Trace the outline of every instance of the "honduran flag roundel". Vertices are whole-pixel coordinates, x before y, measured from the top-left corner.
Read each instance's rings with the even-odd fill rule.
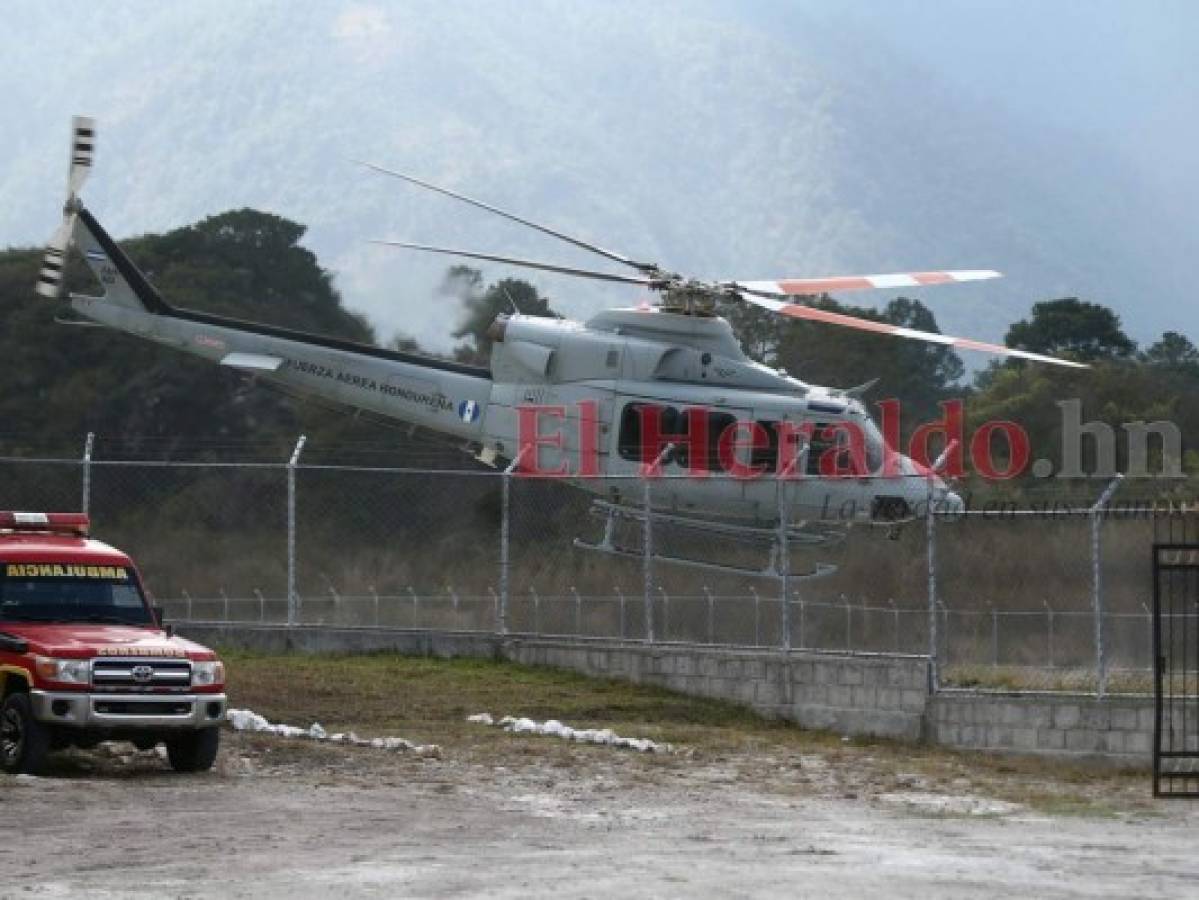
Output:
[[[461,402],[458,407],[458,412],[459,416],[464,422],[471,423],[478,419],[481,411],[479,403],[473,400],[467,400]]]

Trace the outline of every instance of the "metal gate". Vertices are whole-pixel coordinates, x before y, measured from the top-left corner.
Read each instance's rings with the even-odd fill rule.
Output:
[[[1154,608],[1155,716],[1154,750],[1154,796],[1199,798],[1199,528],[1185,516],[1169,516],[1159,523],[1153,550]]]

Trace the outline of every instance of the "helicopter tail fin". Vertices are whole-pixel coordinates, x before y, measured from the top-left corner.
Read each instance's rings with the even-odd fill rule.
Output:
[[[166,303],[140,270],[108,234],[88,210],[80,205],[77,212],[74,239],[87,264],[105,291],[101,301],[126,308],[157,314],[171,313],[171,307]]]

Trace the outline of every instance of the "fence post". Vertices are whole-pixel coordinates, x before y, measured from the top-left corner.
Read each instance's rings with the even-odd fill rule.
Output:
[[[81,464],[82,472],[82,483],[81,512],[86,515],[90,514],[91,474],[91,466],[95,436],[94,432],[88,432],[85,441],[85,446]]]
[[[407,589],[413,601],[412,614],[412,627],[415,629],[419,627],[419,598],[414,589],[410,584]]]
[[[709,645],[715,644],[714,633],[714,598],[708,586],[704,584],[703,588],[707,601],[707,640]]]
[[[501,474],[502,500],[501,513],[500,556],[500,594],[497,627],[498,633],[505,636],[508,632],[508,617],[510,593],[510,515],[511,511],[510,484],[514,472],[520,465],[530,445],[520,448],[516,456]]]
[[[189,622],[194,621],[193,614],[193,600],[189,592],[183,588],[182,593],[186,601],[186,611],[187,609],[186,617]]]
[[[582,637],[582,599],[576,587],[572,585],[570,588],[571,594],[573,595],[575,604],[575,637]]]
[[[945,663],[949,661],[951,646],[950,612],[944,602],[937,598],[936,605],[940,608],[942,615],[943,633],[940,646],[944,648]],[[940,670],[938,669],[938,679],[940,676]]]
[[[778,492],[777,499],[778,524],[777,533],[778,546],[777,551],[777,567],[780,583],[781,605],[781,647],[784,654],[788,654],[792,647],[790,612],[789,581],[788,512],[785,485],[791,468],[790,463],[777,477]]]
[[[530,592],[533,602],[533,630],[535,634],[541,634],[540,619],[540,598],[535,589],[536,588],[530,587]]]
[[[230,614],[230,600],[223,586],[219,589],[223,600],[224,620],[227,623],[231,621]]]
[[[380,599],[375,585],[371,585],[370,590],[374,603],[374,624],[376,628],[380,626]]]
[[[992,645],[992,669],[997,668],[999,663],[998,618],[998,611],[990,601],[986,602],[991,611],[992,627],[991,643]]]
[[[643,529],[643,590],[645,606],[645,639],[647,643],[654,643],[653,600],[653,573],[652,496],[651,487],[653,474],[659,471],[662,464],[673,452],[674,444],[670,443],[663,448],[653,465],[642,471],[644,516]]]
[[[1100,523],[1104,511],[1123,478],[1122,474],[1117,473],[1091,509],[1092,598],[1093,602],[1094,633],[1096,660],[1096,693],[1099,698],[1103,698],[1106,693],[1107,672],[1104,648],[1103,609],[1102,601]]]
[[[927,568],[928,590],[928,617],[929,691],[934,694],[939,688],[939,669],[936,608],[938,603],[936,569],[936,535],[934,511],[934,480],[930,474],[928,482],[926,517]]]
[[[760,596],[752,584],[747,586],[753,597],[754,615],[754,647],[761,647],[762,645],[760,634]]]
[[[845,648],[847,652],[852,651],[852,607],[847,596],[843,592],[841,595],[841,602],[845,605],[846,618],[845,640],[846,644]]]
[[[298,623],[300,616],[300,602],[296,587],[296,470],[306,439],[306,435],[300,435],[295,445],[287,466],[287,625],[294,626]]]
[[[265,598],[260,589],[256,588],[255,587],[254,592],[259,602],[260,611],[259,622],[261,623],[265,622]]]
[[[893,630],[893,651],[898,654],[900,645],[900,616],[898,608],[893,597],[887,600],[892,609],[894,625]]]
[[[1051,670],[1055,668],[1054,625],[1054,610],[1049,604],[1047,600],[1043,600],[1043,605],[1045,606],[1047,614],[1047,644],[1048,666]]]
[[[622,640],[626,639],[626,598],[622,588],[618,585],[614,585],[614,589],[619,597],[620,634]]]
[[[652,556],[653,550],[651,517],[652,513],[651,481],[648,473],[643,473],[643,587],[644,609],[644,631],[645,641],[652,644],[654,640],[654,624],[652,588],[653,584]]]
[[[1148,667],[1151,673],[1154,671],[1155,663],[1155,631],[1153,619],[1153,613],[1145,602],[1141,601],[1141,605],[1145,614],[1146,630],[1149,640],[1148,647],[1149,653],[1148,657],[1149,665]]]

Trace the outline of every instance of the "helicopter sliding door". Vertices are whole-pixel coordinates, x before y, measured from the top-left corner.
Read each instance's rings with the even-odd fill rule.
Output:
[[[701,509],[723,509],[732,518],[742,518],[752,513],[753,499],[747,494],[746,483],[730,478],[721,463],[720,438],[737,423],[750,419],[748,410],[729,407],[682,403],[677,398],[667,399],[619,395],[616,399],[616,415],[610,439],[608,473],[617,477],[610,482],[612,489],[625,497],[624,502],[635,505],[642,502],[640,474],[644,465],[654,462],[665,441],[675,444],[675,450],[661,468],[663,476],[654,487],[654,507],[686,514]],[[706,437],[700,445],[691,439],[690,426],[695,409],[701,410],[705,420]],[[655,445],[645,433],[645,424],[650,417],[656,417],[660,442]]]

